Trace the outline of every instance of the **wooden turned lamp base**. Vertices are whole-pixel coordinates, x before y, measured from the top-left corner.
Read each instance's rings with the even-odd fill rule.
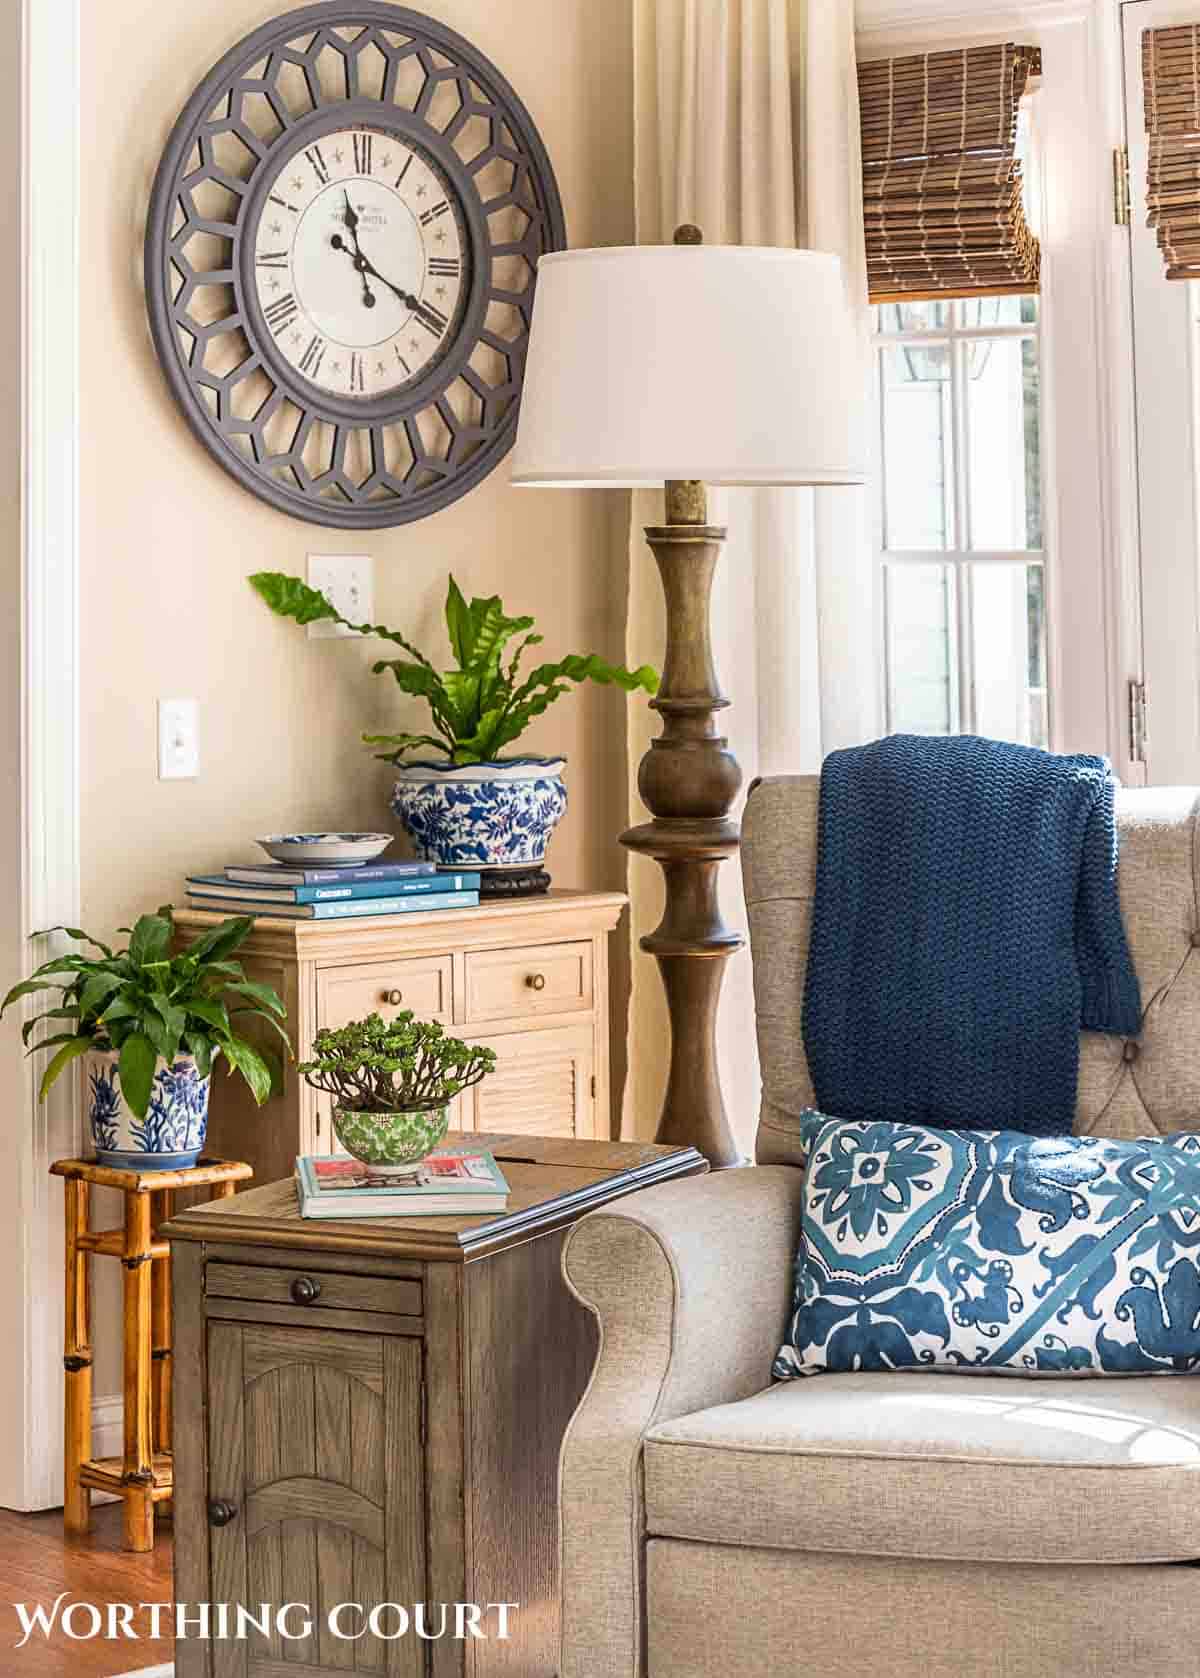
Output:
[[[741,772],[725,738],[716,732],[716,712],[729,703],[718,687],[711,649],[710,601],[713,576],[725,530],[708,524],[704,484],[688,480],[666,484],[666,524],[644,532],[660,569],[666,604],[667,644],[659,693],[649,704],[663,716],[663,729],[639,765],[638,790],[653,819],[620,835],[622,844],[659,862],[665,877],[666,907],[658,928],[641,939],[641,947],[657,958],[666,993],[672,1033],[667,1089],[656,1141],[696,1147],[716,1170],[743,1164],[728,1121],[718,1075],[715,1036],[717,1009],[727,959],[744,943],[741,934],[723,924],[718,901],[718,868],[739,847],[738,827],[727,815],[741,784]]]
[[[254,1175],[249,1164],[204,1158],[193,1168],[162,1171],[121,1170],[82,1160],[59,1160],[50,1170],[65,1180],[65,1339],[64,1528],[68,1535],[88,1532],[92,1490],[110,1493],[123,1500],[124,1549],[143,1553],[154,1548],[154,1508],[173,1497],[170,1244],[158,1234],[159,1226],[172,1215],[176,1191],[208,1186],[212,1200],[233,1195],[237,1183]],[[118,1258],[123,1266],[123,1450],[121,1458],[95,1459],[92,1454],[91,1255]],[[125,1194],[123,1228],[101,1231],[90,1228],[91,1186],[115,1188]]]

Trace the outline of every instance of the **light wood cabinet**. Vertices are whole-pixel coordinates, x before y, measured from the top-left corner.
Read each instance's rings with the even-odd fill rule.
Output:
[[[566,1138],[605,1139],[610,1135],[608,941],[627,900],[619,894],[553,891],[543,896],[465,908],[339,921],[259,919],[240,953],[251,976],[275,987],[286,1005],[288,1030],[300,1061],[307,1057],[316,1031],[377,1012],[385,1017],[409,1008],[420,1018],[438,1020],[466,1040],[488,1043],[498,1054],[496,1073],[452,1103],[451,1125],[463,1131],[488,1130]],[[287,1065],[279,1093],[257,1110],[240,1080],[214,1077],[208,1139],[213,1153],[250,1162],[260,1182],[291,1175],[296,1154],[337,1152],[328,1103]],[[175,921],[185,938],[223,917],[216,912],[180,910]],[[270,1036],[252,1023],[246,1033],[271,1048]]]

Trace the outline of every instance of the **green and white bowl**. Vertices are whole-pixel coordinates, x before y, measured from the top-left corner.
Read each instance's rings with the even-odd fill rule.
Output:
[[[427,1156],[445,1137],[448,1127],[448,1108],[444,1106],[431,1110],[385,1113],[344,1110],[335,1106],[333,1113],[333,1125],[338,1141],[351,1156],[365,1163],[378,1166],[399,1166],[415,1164]]]

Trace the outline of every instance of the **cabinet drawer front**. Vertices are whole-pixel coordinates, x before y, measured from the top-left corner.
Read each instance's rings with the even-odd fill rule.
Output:
[[[593,999],[592,946],[588,941],[466,953],[465,961],[466,981],[465,1019],[470,1022],[528,1017],[591,1009]]]
[[[315,1269],[279,1268],[212,1261],[207,1265],[205,1286],[208,1297],[291,1306],[420,1317],[422,1309],[422,1288],[417,1280],[352,1275]]]
[[[448,955],[351,966],[321,971],[318,980],[317,1027],[337,1027],[377,1012],[386,1020],[402,1010],[411,1010],[419,1019],[449,1022],[452,1015],[452,961]]]

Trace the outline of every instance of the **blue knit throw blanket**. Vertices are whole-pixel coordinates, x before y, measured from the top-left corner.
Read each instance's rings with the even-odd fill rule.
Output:
[[[1076,1097],[1080,1029],[1131,1035],[1140,1029],[1140,996],[1118,904],[1114,780],[1107,759],[1059,755],[979,738],[892,736],[867,746],[832,753],[824,762],[820,792],[818,865],[805,996],[804,1040],[819,1108],[837,1117],[1065,1134],[1072,1128]]]

